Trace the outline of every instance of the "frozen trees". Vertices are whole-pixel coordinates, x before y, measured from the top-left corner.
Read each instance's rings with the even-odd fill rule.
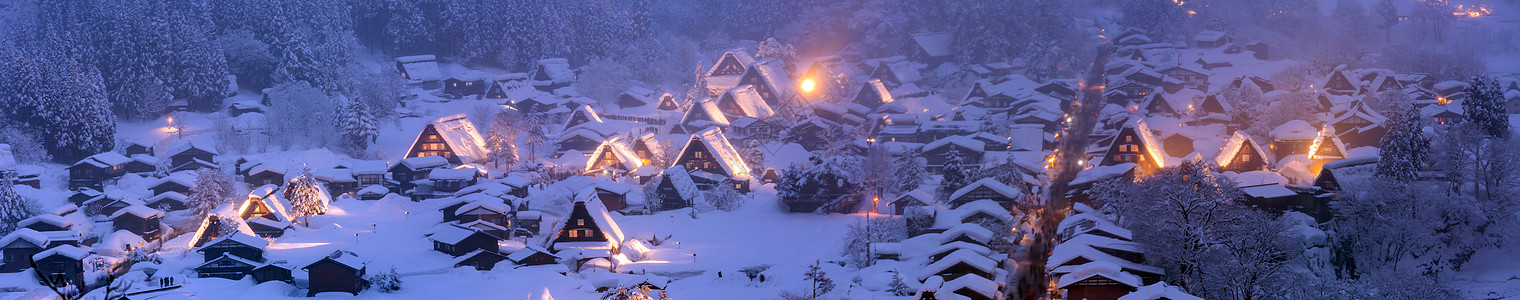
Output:
[[[336,117],[332,119],[334,129],[339,134],[338,143],[341,148],[347,150],[349,155],[356,158],[361,157],[378,135],[378,129],[370,110],[364,102],[350,99],[339,104]]]
[[[1504,91],[1500,83],[1495,78],[1488,76],[1474,76],[1471,81],[1470,86],[1464,91],[1468,97],[1463,102],[1463,109],[1466,121],[1479,127],[1489,136],[1501,137],[1507,135],[1510,129],[1509,117],[1505,110],[1506,100],[1503,95]]]
[[[492,119],[486,128],[485,135],[486,148],[490,151],[490,159],[496,168],[501,168],[504,163],[509,169],[515,166],[520,160],[517,153],[517,135],[521,132],[517,126],[522,118],[520,114],[515,111],[508,111],[504,110],[494,115]]]
[[[1121,225],[1134,230],[1134,240],[1146,248],[1146,263],[1166,269],[1166,281],[1177,284],[1198,295],[1210,298],[1251,299],[1290,287],[1294,279],[1289,267],[1301,259],[1304,246],[1286,237],[1287,224],[1238,203],[1242,196],[1233,182],[1217,173],[1212,167],[1199,160],[1193,160],[1136,180],[1112,180],[1096,184],[1090,192],[1094,200],[1116,214]]]
[[[946,154],[946,158],[943,167],[943,174],[938,189],[938,193],[941,199],[949,199],[952,193],[976,180],[976,179],[966,164],[963,158],[958,150],[952,150]]]
[[[821,262],[815,260],[815,263],[809,266],[807,272],[804,273],[805,279],[811,283],[811,289],[810,287],[811,296],[815,299],[822,295],[825,295],[834,289],[835,285],[832,279],[828,277],[826,272],[821,269]]]
[[[906,238],[907,231],[905,219],[900,218],[874,218],[851,223],[844,239],[845,244],[841,252],[849,265],[861,268],[874,264],[874,259],[871,255],[869,247],[872,243],[891,242],[897,242]]]
[[[325,146],[330,141],[334,126],[332,126],[337,106],[334,100],[321,90],[304,81],[280,84],[272,88],[266,95],[271,100],[267,111],[268,131],[282,133],[272,136],[280,146],[288,148],[296,146],[317,147]]]
[[[211,212],[221,205],[228,203],[234,187],[232,180],[229,176],[214,168],[204,168],[195,171],[196,179],[190,190],[187,201],[193,215],[198,216]]]
[[[1379,154],[1381,158],[1378,163],[1376,173],[1379,177],[1406,182],[1412,181],[1417,178],[1419,169],[1429,155],[1430,147],[1430,140],[1423,135],[1420,115],[1417,110],[1411,110],[1402,118],[1391,118],[1386,132],[1379,145]]]
[[[380,272],[370,276],[367,280],[371,287],[382,293],[392,293],[401,289],[401,277],[397,271],[392,267],[386,271]]]
[[[20,228],[17,224],[21,221],[32,216],[35,210],[32,203],[21,196],[14,189],[16,176],[14,172],[0,172],[0,235],[6,235]]]
[[[900,194],[920,188],[928,179],[928,175],[922,155],[922,151],[916,148],[912,148],[902,155],[896,158],[893,163],[893,181],[891,187],[891,193]]]
[[[705,199],[707,203],[717,209],[724,211],[732,211],[743,205],[747,196],[738,192],[734,187],[728,184],[718,184],[711,190],[706,192]]]
[[[325,213],[327,206],[326,200],[328,196],[319,182],[318,182],[308,170],[301,173],[290,182],[284,192],[284,196],[290,203],[292,211],[292,217],[301,219],[303,225],[309,225],[309,217],[313,215],[319,215]]]

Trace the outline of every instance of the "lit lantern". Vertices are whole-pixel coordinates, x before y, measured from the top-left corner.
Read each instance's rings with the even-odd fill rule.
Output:
[[[806,78],[801,82],[800,87],[804,93],[812,94],[817,88],[817,84],[815,80],[811,78]]]

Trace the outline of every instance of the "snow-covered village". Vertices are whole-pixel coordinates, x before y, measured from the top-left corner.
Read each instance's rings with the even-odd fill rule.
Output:
[[[1225,299],[1520,299],[1520,25],[1518,0],[784,0],[0,0],[0,299],[786,299],[1160,300]]]

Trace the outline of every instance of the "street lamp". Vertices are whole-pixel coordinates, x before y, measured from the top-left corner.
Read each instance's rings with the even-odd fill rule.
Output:
[[[812,94],[817,88],[817,83],[814,79],[810,78],[804,78],[800,84],[800,87],[803,92],[807,94]]]

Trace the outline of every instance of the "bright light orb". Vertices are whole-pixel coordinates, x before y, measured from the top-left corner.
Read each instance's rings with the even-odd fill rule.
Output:
[[[817,88],[817,84],[812,78],[807,78],[802,81],[800,87],[802,91],[808,93],[812,93]]]

